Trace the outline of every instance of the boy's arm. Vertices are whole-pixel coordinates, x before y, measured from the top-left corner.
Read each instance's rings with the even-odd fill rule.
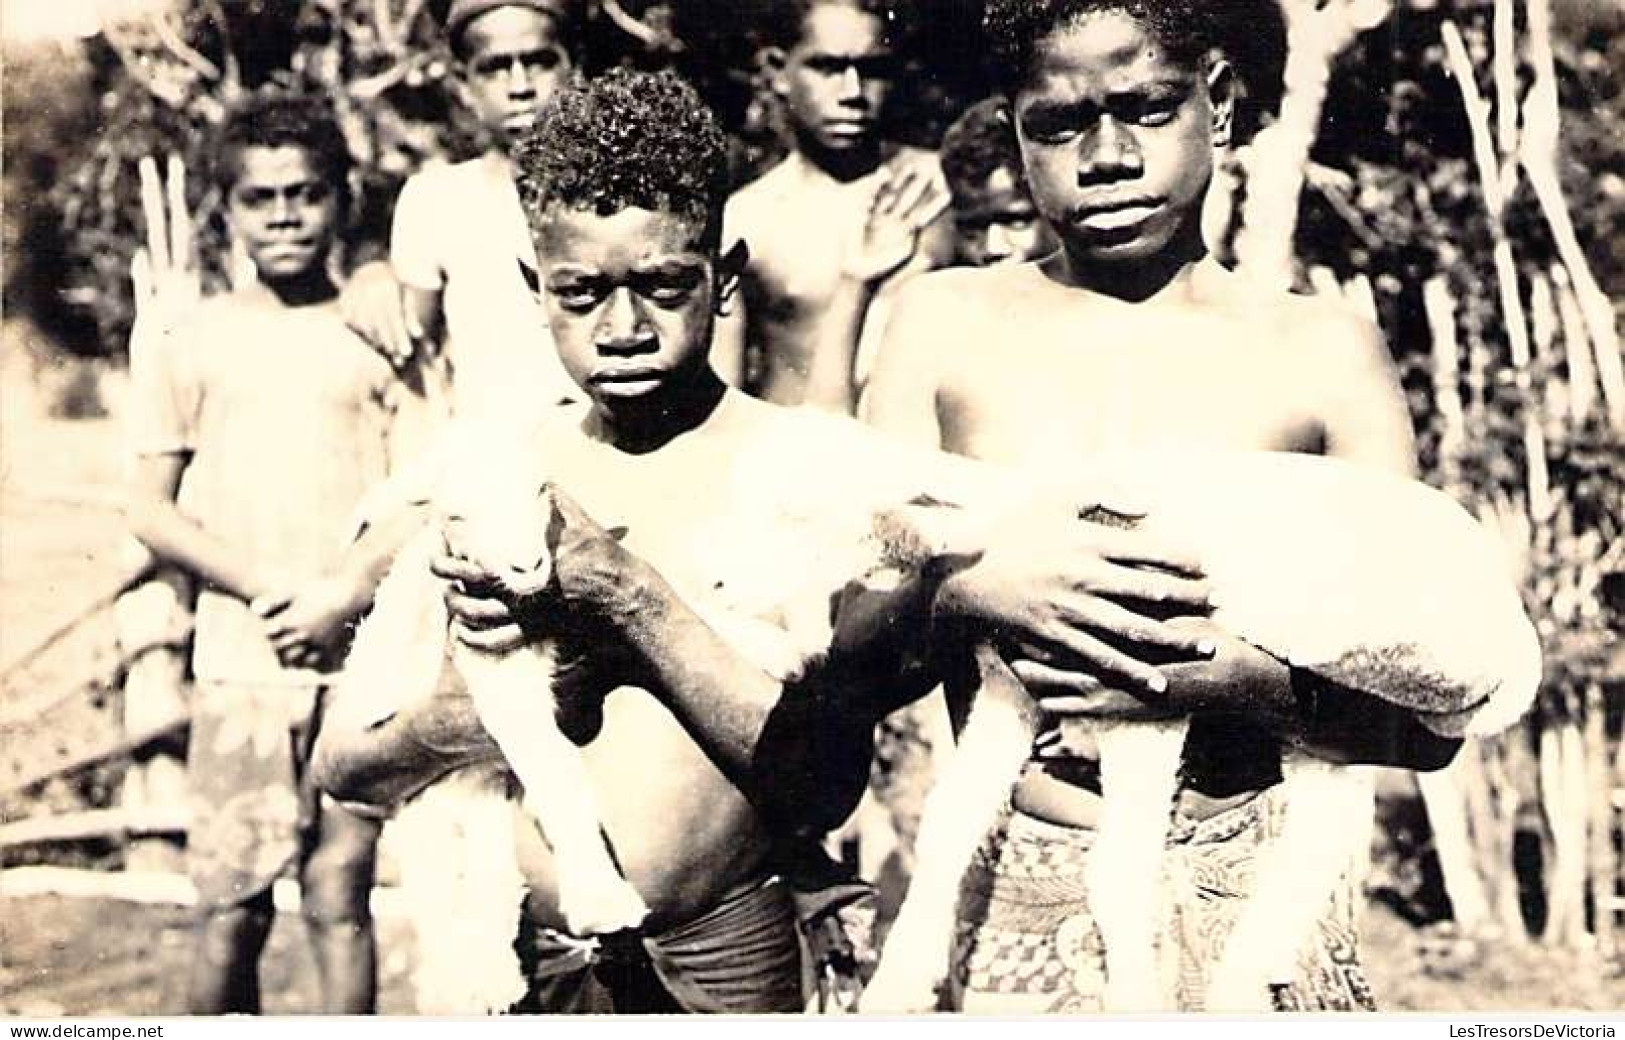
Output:
[[[176,497],[190,455],[186,453],[142,454],[136,459],[126,507],[126,521],[131,533],[159,559],[179,566],[214,588],[247,602],[272,591],[271,577],[259,573],[244,563],[233,549],[195,523],[177,508]]]
[[[919,245],[925,228],[942,213],[948,202],[946,191],[934,180],[915,170],[899,171],[879,185],[871,201],[869,214],[858,238],[845,250],[834,295],[815,326],[805,404],[847,415],[855,414],[857,402],[856,359],[866,317],[878,292],[932,262]]]
[[[1414,477],[1417,465],[1414,435],[1406,402],[1391,356],[1379,328],[1366,321],[1336,312],[1323,316],[1321,331],[1306,340],[1320,347],[1319,355],[1312,359],[1311,378],[1318,379],[1320,420],[1327,437],[1327,455],[1375,467],[1403,476]]]
[[[444,668],[441,687],[432,698],[411,705],[370,729],[353,731],[335,725],[321,728],[312,755],[311,766],[314,783],[336,799],[374,814],[391,810],[452,770],[474,763],[501,759],[500,751],[485,731],[465,689],[446,680],[455,678],[455,669]]]

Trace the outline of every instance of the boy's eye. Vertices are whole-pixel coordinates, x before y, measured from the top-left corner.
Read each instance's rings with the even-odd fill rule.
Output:
[[[835,57],[814,57],[807,60],[804,65],[811,71],[822,76],[833,77],[843,75],[849,68],[855,71],[861,80],[888,80],[896,75],[896,60],[888,55],[868,58],[850,59]]]
[[[1027,125],[1025,129],[1030,140],[1047,145],[1065,144],[1077,136],[1079,128],[1060,121],[1042,120]]]
[[[687,273],[676,273],[645,276],[636,280],[635,288],[641,295],[659,305],[670,307],[678,306],[686,302],[699,284],[701,276]]]
[[[509,72],[517,62],[528,75],[553,71],[564,63],[565,57],[558,48],[546,48],[512,55],[493,55],[481,58],[471,63],[472,72],[483,78],[493,79]]]
[[[1138,110],[1135,114],[1135,122],[1142,126],[1151,127],[1157,127],[1167,125],[1173,121],[1178,112],[1178,104],[1174,101],[1151,101],[1138,106]]]
[[[597,305],[606,294],[603,286],[588,282],[576,282],[549,286],[549,291],[559,304],[569,310],[587,310]]]

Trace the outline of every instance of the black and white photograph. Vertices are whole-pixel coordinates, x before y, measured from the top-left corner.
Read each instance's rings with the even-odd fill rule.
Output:
[[[1625,1000],[1625,0],[0,0],[3,315],[0,325],[0,1017],[18,1022],[232,1016],[693,1015],[1127,1020],[1433,1013],[1467,1024],[1504,1012],[1600,1024]]]

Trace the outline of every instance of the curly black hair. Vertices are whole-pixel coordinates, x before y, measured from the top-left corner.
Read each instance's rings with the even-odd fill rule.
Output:
[[[690,85],[671,70],[654,73],[616,68],[597,78],[563,87],[550,101],[535,124],[514,149],[516,180],[523,208],[534,227],[550,203],[609,215],[629,207],[670,212],[706,222],[706,245],[715,246],[720,237],[720,217],[730,183],[726,139],[715,117]]]
[[[889,32],[894,24],[896,12],[892,0],[767,0],[760,8],[758,27],[760,44],[789,50],[801,41],[808,16],[817,7],[831,3],[852,8],[879,17]]]
[[[942,169],[951,193],[957,200],[984,184],[997,171],[1007,169],[1018,183],[1024,183],[1024,170],[1016,134],[1008,112],[1008,103],[1004,97],[996,96],[977,102],[960,115],[944,134],[939,155]]]
[[[987,0],[983,23],[991,44],[995,74],[1007,93],[1018,89],[1026,77],[1036,44],[1050,33],[1095,12],[1122,12],[1148,28],[1173,62],[1195,69],[1209,52],[1222,46],[1218,9],[1226,4],[1212,0]]]
[[[221,193],[228,192],[240,174],[239,156],[249,147],[297,147],[306,151],[323,179],[343,198],[349,198],[349,177],[355,163],[331,105],[322,98],[271,90],[252,94],[230,107],[217,131],[212,154],[212,176]]]

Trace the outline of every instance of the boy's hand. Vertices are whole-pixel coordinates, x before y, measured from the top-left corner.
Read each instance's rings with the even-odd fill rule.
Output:
[[[399,371],[411,361],[416,349],[416,344],[426,336],[404,302],[402,286],[387,262],[375,261],[361,266],[352,273],[340,295],[340,308],[347,325],[377,350]]]
[[[1116,688],[1097,674],[1073,670],[1040,652],[1011,662],[1011,669],[1048,713],[1056,716],[1128,719],[1168,717],[1202,711],[1238,712],[1281,723],[1290,717],[1295,707],[1289,667],[1274,656],[1238,638],[1207,617],[1175,617],[1164,623],[1167,627],[1196,637],[1214,648],[1207,659],[1178,661],[1159,668],[1168,683],[1166,691],[1155,695]]]
[[[193,252],[194,224],[186,203],[186,169],[180,157],[170,154],[162,181],[154,158],[145,155],[138,161],[138,175],[145,227],[145,245],[133,254],[130,273],[134,292],[135,323],[131,333],[130,351],[133,360],[148,352],[155,338],[177,321],[201,296],[201,283]]]
[[[1023,657],[1052,667],[1083,668],[1139,693],[1164,694],[1169,681],[1161,671],[1113,645],[1122,643],[1198,659],[1212,654],[1212,632],[1137,612],[1130,604],[1154,604],[1161,616],[1176,612],[1205,613],[1209,608],[1209,588],[1194,557],[1145,533],[1080,521],[1036,530],[1022,523],[1003,526],[977,560],[945,577],[936,601],[937,613],[990,626]]]
[[[256,598],[249,606],[261,620],[281,663],[290,667],[315,667],[321,664],[344,634],[355,613],[353,590],[342,581],[324,578],[303,586],[291,593],[274,593]]]
[[[910,166],[890,171],[871,199],[868,217],[859,237],[849,246],[842,263],[842,272],[849,278],[868,286],[881,282],[909,262],[917,251],[920,232],[943,212],[949,202],[949,196],[940,178],[923,169]]]

